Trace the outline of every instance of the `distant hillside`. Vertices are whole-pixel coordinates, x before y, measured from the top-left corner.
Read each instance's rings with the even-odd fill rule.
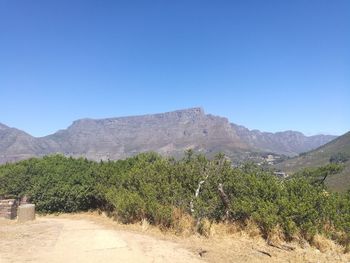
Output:
[[[300,132],[294,131],[288,131],[272,133],[266,132],[262,132],[258,130],[249,130],[242,126],[232,124],[232,126],[236,131],[241,140],[248,144],[252,148],[258,149],[262,149],[267,152],[271,152],[285,155],[290,156],[295,156],[303,152],[309,151],[327,143],[336,138],[336,136],[330,135],[324,135],[306,136]]]
[[[249,157],[250,153],[271,152],[290,156],[294,156],[301,152],[308,151],[332,140],[335,136],[320,135],[308,137],[299,132],[290,131],[275,133],[266,133],[255,130],[251,131],[242,126],[230,123],[227,118],[205,114],[201,107],[164,113],[139,116],[99,119],[83,119],[75,121],[67,128],[45,137],[35,138],[24,132],[4,125],[0,125],[0,163],[24,159],[34,156],[41,156],[53,153],[62,153],[66,155],[77,157],[83,156],[95,160],[119,159],[129,157],[141,152],[153,151],[170,156],[181,156],[186,149],[191,148],[198,152],[211,156],[218,152],[223,152],[235,161],[242,161]]]
[[[313,167],[322,166],[328,163],[331,157],[339,153],[341,153],[350,157],[350,132],[349,132],[314,150],[307,153],[301,155],[295,158],[290,159],[277,165],[277,168],[282,170],[288,173],[292,173],[297,171],[303,168],[309,167]],[[350,189],[350,159],[345,164],[345,169],[339,174],[331,176],[327,179],[326,184],[332,189],[341,191],[345,190]]]
[[[41,141],[22,131],[14,128],[11,128],[5,125],[0,124],[0,163],[1,163],[26,159],[30,157],[37,156],[49,153],[50,151],[45,150],[45,142]]]

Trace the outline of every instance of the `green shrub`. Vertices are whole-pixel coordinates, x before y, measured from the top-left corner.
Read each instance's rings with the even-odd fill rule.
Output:
[[[133,223],[140,220],[144,217],[145,211],[145,205],[144,201],[137,193],[133,192],[123,189],[117,189],[113,188],[108,190],[106,194],[107,201],[113,206],[116,213],[118,217],[122,222],[127,223]]]
[[[132,223],[145,219],[152,224],[165,228],[176,227],[179,223],[174,215],[176,211],[190,215],[197,223],[197,230],[205,232],[203,226],[214,221],[237,221],[242,223],[252,220],[257,224],[265,237],[270,235],[276,227],[283,230],[285,237],[290,238],[298,234],[311,241],[315,233],[323,233],[337,240],[345,246],[350,246],[350,194],[328,193],[321,182],[329,174],[338,172],[342,166],[338,164],[331,164],[325,167],[305,170],[289,180],[283,180],[276,177],[269,171],[250,163],[236,168],[221,154],[210,160],[201,155],[196,155],[192,152],[187,152],[184,158],[180,160],[164,158],[154,153],[144,153],[125,160],[101,162],[97,163],[83,159],[75,159],[57,155],[0,166],[0,195],[14,195],[18,197],[28,195],[37,206],[38,211],[47,213],[58,212],[72,212],[98,208],[111,210],[123,223]]]
[[[331,156],[329,160],[330,163],[344,163],[349,160],[349,155],[345,153],[339,152],[340,153],[336,153]]]

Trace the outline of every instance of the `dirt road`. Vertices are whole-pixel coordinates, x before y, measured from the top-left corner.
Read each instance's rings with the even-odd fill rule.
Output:
[[[80,213],[55,216],[53,215],[38,218],[34,221],[20,224],[14,221],[0,219],[0,263],[29,262],[49,263],[54,262],[66,263],[93,262],[135,262],[139,263],[158,262],[199,262],[226,263],[230,262],[235,263],[251,262],[255,263],[267,262],[271,263],[292,262],[308,262],[312,263],[327,262],[350,262],[350,253],[344,254],[340,246],[323,239],[320,249],[327,248],[323,253],[315,247],[307,246],[303,248],[296,243],[288,244],[296,248],[291,251],[277,248],[269,245],[260,236],[252,235],[253,232],[240,231],[229,233],[226,225],[214,225],[211,236],[207,238],[198,235],[180,236],[175,235],[170,232],[161,232],[159,228],[150,226],[146,224],[122,225],[110,218],[93,213]],[[199,257],[199,251],[203,257]]]
[[[40,218],[35,221],[23,224],[9,223],[0,222],[0,263],[15,262],[62,262],[66,263],[73,262],[82,262],[86,263],[101,262],[135,262],[139,263],[156,262],[203,262],[199,257],[180,247],[178,244],[168,241],[159,240],[155,238],[136,233],[119,230],[109,229],[104,226],[88,220],[75,220],[60,218]]]

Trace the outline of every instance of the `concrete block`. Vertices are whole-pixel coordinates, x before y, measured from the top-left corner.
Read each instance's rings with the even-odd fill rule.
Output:
[[[25,205],[20,205],[18,208],[17,218],[18,222],[24,222],[28,221],[35,220],[35,205],[33,204],[23,204]]]

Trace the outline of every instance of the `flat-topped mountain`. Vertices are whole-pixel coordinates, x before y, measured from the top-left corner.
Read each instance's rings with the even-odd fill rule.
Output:
[[[66,129],[44,137],[36,138],[22,131],[0,124],[0,162],[14,161],[34,156],[41,156],[52,153],[61,153],[75,157],[82,156],[95,160],[120,159],[145,151],[154,151],[166,155],[177,156],[182,155],[185,150],[190,148],[208,155],[212,155],[218,152],[224,152],[230,157],[239,159],[250,152],[272,152],[291,156],[316,148],[336,137],[321,135],[308,137],[298,132],[291,131],[276,133],[266,133],[255,130],[251,131],[242,126],[230,123],[227,118],[205,114],[202,108],[192,108],[165,113],[137,116],[102,119],[83,119],[75,121]]]
[[[55,142],[59,147],[60,151],[70,155],[82,155],[92,159],[120,159],[140,152],[153,151],[168,155],[175,155],[182,154],[186,149],[191,148],[196,150],[205,152],[212,151],[234,151],[238,149],[248,149],[248,147],[237,135],[226,118],[216,117],[204,114],[203,110],[198,108],[183,110],[159,114],[139,116],[115,118],[97,120],[89,119],[84,119],[76,121],[69,127],[52,135],[45,137],[45,140],[49,140]]]

